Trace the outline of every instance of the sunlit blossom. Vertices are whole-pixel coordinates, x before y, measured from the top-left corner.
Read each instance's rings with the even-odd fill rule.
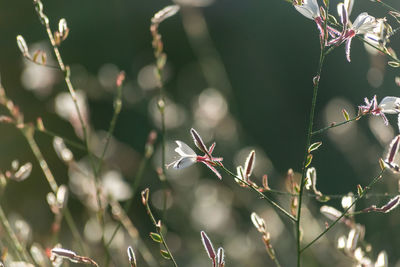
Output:
[[[347,4],[341,3],[338,4],[338,12],[340,16],[343,27],[342,32],[339,37],[328,42],[328,45],[339,45],[345,41],[345,50],[347,60],[350,62],[350,54],[351,42],[354,37],[359,34],[366,34],[372,32],[377,25],[377,21],[375,17],[371,16],[366,12],[359,14],[356,19],[352,24],[349,18],[349,14],[351,10],[352,5],[347,2]]]
[[[223,164],[221,162],[223,159],[219,157],[213,157],[212,154],[216,144],[214,143],[207,149],[202,139],[198,133],[192,128],[190,132],[193,138],[195,145],[206,155],[202,156],[197,155],[188,145],[181,141],[175,141],[178,146],[175,150],[180,156],[180,158],[173,162],[168,165],[168,167],[171,166],[176,169],[182,169],[192,165],[197,162],[200,162],[204,164],[214,172],[219,179],[222,179],[222,177],[215,167],[215,166]]]
[[[321,44],[325,37],[324,31],[325,33],[324,27],[325,29],[324,21],[320,13],[318,4],[316,0],[303,0],[301,4],[297,4],[295,0],[294,5],[294,6],[299,13],[300,13],[307,18],[310,19],[314,20],[317,25],[318,29],[320,33],[320,36]],[[334,38],[340,35],[340,33],[335,29],[329,26],[325,26],[329,34]],[[323,45],[326,45],[326,41],[325,44]]]
[[[388,125],[388,121],[385,115],[385,113],[390,114],[399,113],[399,111],[395,112],[393,112],[396,101],[393,97],[385,97],[378,106],[377,102],[376,95],[370,100],[367,99],[369,98],[364,98],[365,105],[361,105],[358,107],[360,115],[361,114],[371,114],[377,116],[381,116],[384,121],[385,125]]]

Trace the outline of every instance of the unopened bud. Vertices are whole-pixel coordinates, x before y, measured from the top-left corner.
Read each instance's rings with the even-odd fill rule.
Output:
[[[135,267],[137,266],[136,263],[136,259],[135,254],[131,246],[130,245],[127,249],[127,251],[129,262],[131,267]]]
[[[149,188],[147,188],[141,192],[141,194],[142,204],[146,206],[148,205],[149,192]]]
[[[27,44],[26,43],[23,37],[24,36],[18,35],[16,39],[17,39],[17,44],[19,49],[23,55],[23,56],[28,57],[30,57]]]

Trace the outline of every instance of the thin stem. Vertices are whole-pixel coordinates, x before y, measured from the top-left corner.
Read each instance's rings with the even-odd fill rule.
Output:
[[[364,116],[364,114],[360,114],[355,117],[348,120],[344,121],[340,123],[333,123],[329,126],[328,126],[316,131],[314,131],[310,134],[313,136],[324,132],[330,129],[344,125],[351,122],[359,120],[360,118]]]
[[[22,256],[22,259],[27,262],[33,262],[31,258],[27,252],[25,247],[21,244],[13,230],[1,206],[0,207],[0,220],[1,224],[8,236],[11,240],[15,250],[20,254],[17,254],[18,257]]]
[[[102,206],[100,195],[101,191],[99,178],[97,174],[95,162],[91,152],[89,138],[87,123],[84,119],[81,111],[77,101],[76,92],[71,82],[70,77],[70,71],[69,67],[65,65],[62,58],[56,42],[49,24],[49,20],[47,16],[43,13],[43,5],[40,0],[35,0],[35,4],[36,10],[39,16],[42,23],[45,27],[47,34],[55,55],[59,66],[64,75],[64,79],[74,104],[74,105],[82,130],[83,137],[91,166],[93,171],[96,185],[96,197],[99,208],[98,213],[98,218],[102,228],[102,239],[105,251],[108,257],[110,253],[108,250],[104,241],[105,224],[104,219],[104,209]]]
[[[27,55],[23,57],[25,58],[25,59],[35,64],[43,67],[47,67],[47,68],[60,70],[59,66],[51,65],[47,64],[43,64],[35,61]]]
[[[300,267],[301,265],[301,215],[303,195],[306,172],[306,168],[307,160],[309,154],[308,149],[311,144],[313,124],[318,91],[319,87],[319,83],[321,75],[325,57],[325,44],[328,37],[327,26],[327,21],[325,18],[324,25],[324,35],[321,41],[321,48],[318,67],[316,76],[313,79],[314,86],[313,87],[313,94],[312,98],[311,109],[309,117],[309,123],[307,132],[306,145],[303,164],[302,169],[302,174],[300,184],[300,190],[298,200],[298,204],[296,226],[297,255],[297,266]],[[325,8],[325,13],[327,17],[329,13],[329,4]]]
[[[339,222],[355,204],[366,195],[367,192],[371,189],[374,184],[380,180],[385,170],[381,170],[381,172],[365,187],[362,193],[356,196],[354,200],[349,207],[345,209],[343,213],[333,222],[322,232],[315,238],[313,240],[300,250],[300,254],[301,253],[313,244],[320,238],[325,234]]]
[[[399,11],[388,4],[380,0],[375,0],[377,1],[373,1],[378,3],[390,10],[395,12],[400,13],[400,11]]]
[[[126,202],[123,209],[126,214],[129,210],[135,198],[136,193],[141,181],[148,162],[152,155],[152,153],[145,153],[145,157],[144,158],[141,162],[139,166],[139,168],[135,178],[132,181],[131,187],[132,189],[132,195],[130,199]],[[109,247],[113,240],[116,234],[122,225],[121,222],[116,226],[110,239],[106,245],[108,247]]]
[[[162,233],[162,229],[161,222],[160,220],[158,224],[152,212],[148,203],[148,201],[147,200],[145,204],[146,210],[157,232],[161,238],[161,242],[168,253],[170,257],[170,258],[173,263],[175,267],[179,267],[178,266],[168,246]]]
[[[29,145],[43,172],[49,184],[52,191],[56,194],[58,190],[58,186],[52,173],[49,168],[49,167],[42,154],[33,136],[34,131],[32,126],[27,125],[21,130],[23,134],[27,140]],[[65,207],[65,212],[64,210],[65,217],[74,238],[78,243],[83,253],[86,254],[85,246],[80,234],[68,208],[69,207]]]
[[[238,179],[243,183],[254,191],[273,206],[274,207],[280,211],[286,216],[292,220],[292,221],[296,221],[296,217],[295,219],[291,214],[281,207],[281,206],[271,199],[257,188],[253,185],[242,180],[237,176],[229,170],[222,165],[217,165],[222,169],[228,174],[232,176],[233,178]]]
[[[110,141],[114,131],[118,116],[119,116],[122,106],[122,81],[124,78],[125,74],[121,73],[117,80],[119,80],[117,88],[117,94],[114,101],[114,111],[112,119],[111,119],[109,128],[107,132],[106,140],[98,163],[97,168],[94,169],[94,176],[97,178],[101,170],[105,155],[109,146]],[[111,255],[108,251],[108,246],[106,242],[105,243],[104,232],[104,221],[103,224],[103,230],[102,239],[106,252],[106,266],[108,266]]]
[[[140,237],[139,232],[130,219],[118,201],[112,200],[110,203],[114,215],[118,220],[121,226],[122,225],[123,225],[130,237],[133,239],[135,246],[138,250],[142,256],[143,258],[149,266],[157,266],[159,265],[151,253],[146,245]]]
[[[65,143],[66,143],[76,148],[85,152],[87,152],[86,147],[83,145],[77,142],[71,140],[67,138],[49,130],[45,129],[39,129],[39,128],[35,126],[34,129],[36,132],[40,132],[49,136],[54,137],[59,137],[63,139]]]

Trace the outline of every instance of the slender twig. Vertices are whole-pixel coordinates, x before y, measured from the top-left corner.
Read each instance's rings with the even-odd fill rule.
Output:
[[[372,2],[378,2],[376,3],[380,4],[390,10],[395,12],[400,13],[400,11],[399,11],[388,4],[380,0],[377,0]]]
[[[138,173],[134,180],[134,182],[132,188],[132,196],[124,206],[124,212],[128,212],[133,202],[133,200],[138,188],[135,184],[139,184],[141,179],[142,179],[145,167],[147,164],[147,159],[146,159],[141,162]],[[112,242],[118,231],[122,225],[120,222],[115,228],[112,235],[107,243],[107,247],[108,245],[109,247]]]
[[[41,66],[47,68],[60,70],[59,66],[47,64],[48,63],[44,64],[37,62],[30,57],[28,56],[24,56],[24,58],[32,63],[37,64],[35,65]]]
[[[85,146],[77,142],[70,140],[70,139],[60,135],[52,131],[45,129],[41,129],[36,126],[35,125],[34,129],[36,132],[40,132],[46,135],[53,137],[58,137],[62,138],[65,142],[66,143],[76,148],[85,152],[87,152],[87,150]]]
[[[351,122],[359,120],[360,118],[364,116],[364,114],[360,114],[355,117],[348,120],[344,121],[340,123],[333,123],[329,126],[328,126],[316,131],[314,131],[310,134],[313,136],[324,132],[330,129],[344,125]]]
[[[129,210],[132,204],[143,176],[148,162],[153,154],[154,147],[153,146],[153,142],[155,141],[155,137],[151,137],[152,133],[150,133],[149,138],[149,139],[146,145],[144,157],[142,161],[140,163],[138,171],[135,178],[133,179],[131,184],[132,194],[131,198],[126,202],[123,209],[126,214]],[[110,239],[107,244],[107,248],[111,244],[117,232],[120,228],[122,226],[121,221],[116,227],[112,234]]]
[[[168,253],[169,258],[173,263],[175,267],[179,267],[178,266],[166,242],[165,238],[162,233],[162,228],[161,221],[159,221],[157,222],[153,214],[149,205],[148,200],[149,189],[147,187],[142,193],[142,201],[145,206],[147,213],[149,216],[158,234],[161,238],[161,240],[160,241]],[[145,197],[143,196],[146,195]]]
[[[110,204],[114,215],[118,220],[120,224],[118,225],[123,225],[129,235],[133,240],[138,251],[139,251],[143,258],[149,266],[159,266],[158,262],[154,258],[152,254],[149,250],[147,246],[140,237],[139,233],[137,229],[124,210],[118,201],[112,200],[111,199]]]
[[[240,182],[244,184],[250,188],[254,191],[264,199],[281,212],[286,216],[292,220],[292,221],[296,221],[296,218],[295,218],[288,212],[278,204],[266,195],[253,185],[241,179],[221,164],[222,165],[217,165],[222,169],[228,174],[234,178],[240,180]]]
[[[301,253],[313,244],[324,235],[340,221],[356,203],[365,196],[367,192],[371,189],[374,184],[380,180],[385,170],[381,170],[381,171],[364,189],[361,194],[356,195],[355,199],[354,200],[349,207],[345,209],[343,213],[333,222],[322,232],[315,238],[299,251]]]
[[[17,253],[17,257],[22,257],[23,260],[27,262],[33,262],[32,259],[27,252],[25,247],[21,244],[13,230],[1,206],[0,207],[0,222],[3,228],[10,239],[13,246]]]
[[[112,136],[115,129],[116,123],[122,107],[122,83],[125,74],[121,71],[117,80],[119,81],[117,87],[117,94],[114,101],[114,111],[112,119],[111,119],[105,142],[103,149],[103,150],[99,159],[99,162],[95,171],[94,176],[98,176],[102,166],[104,159],[106,153]]]
[[[307,133],[306,144],[303,163],[302,168],[302,174],[300,182],[300,190],[298,200],[298,204],[296,226],[296,237],[297,245],[296,243],[297,251],[297,266],[300,267],[301,265],[301,216],[303,193],[304,189],[304,185],[306,174],[306,169],[307,159],[309,154],[308,149],[311,144],[313,124],[314,122],[314,117],[320,80],[325,57],[325,44],[328,37],[327,26],[327,21],[325,18],[324,23],[324,35],[321,41],[321,48],[318,67],[316,75],[313,79],[313,94],[312,98],[311,109],[309,117],[309,123]],[[329,13],[329,5],[325,5],[325,16],[327,17]]]
[[[98,218],[101,225],[102,231],[102,242],[107,256],[109,257],[110,253],[105,243],[104,238],[105,229],[104,212],[104,207],[102,207],[101,199],[100,195],[101,191],[99,178],[97,174],[97,169],[94,160],[94,158],[91,152],[89,139],[88,126],[83,116],[77,101],[76,92],[71,82],[70,77],[70,68],[64,64],[63,60],[59,51],[57,43],[54,38],[52,31],[49,24],[49,20],[47,16],[43,13],[43,5],[41,0],[35,0],[34,2],[36,9],[36,11],[42,23],[45,27],[48,38],[50,42],[55,55],[59,66],[64,75],[64,80],[67,86],[69,92],[71,96],[81,126],[83,137],[88,155],[90,164],[93,171],[96,185],[96,197],[99,209],[98,212]]]
[[[27,125],[22,130],[23,134],[27,140],[29,145],[41,168],[54,194],[57,194],[58,186],[53,175],[36,142],[33,135],[34,131],[32,126]],[[80,234],[69,210],[66,206],[64,212],[65,218],[73,236],[77,241],[83,253],[86,254],[85,246]]]

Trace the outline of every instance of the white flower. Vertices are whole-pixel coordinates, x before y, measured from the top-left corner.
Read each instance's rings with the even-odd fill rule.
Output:
[[[346,42],[345,47],[346,58],[350,63],[350,52],[351,42],[354,37],[358,34],[366,34],[372,32],[377,25],[377,21],[375,17],[371,16],[366,12],[361,13],[352,24],[349,19],[349,14],[352,8],[352,3],[345,1],[345,3],[339,3],[337,7],[341,20],[343,27],[342,34],[341,32],[340,36],[332,40],[327,44],[332,45],[339,45],[344,42]]]
[[[354,22],[351,28],[352,29],[354,30],[356,34],[365,34],[369,32],[373,32],[374,28],[377,26],[377,22],[375,18],[376,17],[371,16],[366,12],[362,12],[364,13],[359,14],[355,21]]]
[[[318,4],[316,0],[303,0],[303,4],[301,5],[297,5],[295,4],[294,6],[298,12],[299,12],[304,16],[308,18],[313,20],[318,17],[320,17],[320,13]]]
[[[173,168],[176,169],[182,169],[187,167],[197,162],[197,155],[188,145],[183,142],[179,141],[174,141],[176,142],[178,146],[175,150],[180,156],[180,158],[169,165],[173,164]]]
[[[392,114],[396,114],[400,113],[400,98],[392,96],[388,96],[384,98],[383,98],[379,104],[378,106],[381,110],[383,113]]]

